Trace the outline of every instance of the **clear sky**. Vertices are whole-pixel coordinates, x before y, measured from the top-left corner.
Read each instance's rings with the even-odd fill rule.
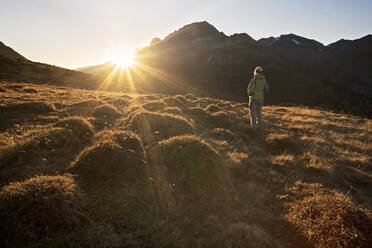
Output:
[[[342,38],[349,39],[355,39],[372,33],[372,0],[217,0],[147,0],[0,0],[0,40],[26,57],[32,60],[70,68],[75,68],[79,66],[99,64],[107,61],[114,57],[130,55],[135,49],[148,45],[153,37],[163,38],[168,34],[192,22],[206,20],[218,29],[228,35],[244,32],[256,39],[290,33],[294,33],[308,38],[315,39],[327,45]]]

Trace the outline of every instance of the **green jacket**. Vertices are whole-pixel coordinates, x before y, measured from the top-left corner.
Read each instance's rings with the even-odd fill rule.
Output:
[[[267,82],[265,78],[262,74],[257,74],[256,76],[252,78],[249,84],[247,89],[247,93],[250,98],[257,99],[264,99],[264,90],[269,91],[269,87]]]

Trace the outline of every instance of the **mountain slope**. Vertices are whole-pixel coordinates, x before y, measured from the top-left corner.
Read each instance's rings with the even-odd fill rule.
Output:
[[[3,229],[0,233],[0,247],[244,247],[249,243],[259,248],[270,247],[335,247],[342,243],[345,247],[370,247],[372,241],[371,142],[371,120],[327,111],[307,108],[270,106],[263,109],[266,132],[258,135],[249,126],[248,104],[214,98],[203,98],[190,94],[173,96],[156,94],[134,95],[23,83],[5,83],[0,84],[0,216]]]
[[[293,34],[288,34],[286,35],[282,35],[276,38],[272,37],[258,40],[258,42],[263,44],[269,47],[275,51],[275,53],[287,62],[292,63],[308,64],[314,61],[324,49],[324,45],[319,42],[312,40]]]
[[[177,37],[179,46],[167,43],[167,38],[139,51],[141,62],[166,72],[175,74],[189,82],[194,86],[212,89],[211,94],[222,98],[245,100],[246,96],[245,90],[250,79],[255,66],[260,65],[264,67],[271,89],[265,100],[267,104],[276,104],[289,103],[307,105],[322,105],[334,109],[368,116],[372,116],[372,95],[371,91],[372,81],[370,66],[372,62],[370,54],[372,47],[370,35],[357,40],[326,46],[316,41],[293,34],[283,35],[277,38],[262,39],[256,42],[246,34],[229,36],[224,35],[203,22],[186,26],[187,33],[198,34],[198,30],[205,28],[208,30],[206,35],[185,37],[182,29],[173,33],[172,38]]]
[[[79,88],[91,89],[95,89],[99,86],[97,80],[93,77],[91,75],[63,68],[46,64],[34,62],[27,60],[19,58],[4,57],[0,55],[0,81],[25,82],[29,82],[41,84],[47,84],[61,86],[67,86]]]
[[[94,75],[98,75],[105,71],[109,70],[113,70],[114,69],[116,65],[115,64],[111,62],[106,62],[108,63],[100,64],[101,65],[87,66],[81,67],[74,69],[77,71]]]
[[[2,81],[21,82],[30,82],[40,84],[45,84],[61,86],[65,86],[88,89],[95,89],[99,87],[99,82],[92,75],[71,70],[47,64],[30,61],[9,47],[0,42],[0,85]]]
[[[252,72],[257,65],[263,66],[271,89],[265,98],[266,104],[296,104],[312,106],[322,105],[334,110],[342,111],[372,117],[372,96],[371,53],[372,47],[370,35],[354,41],[342,41],[326,46],[316,41],[293,34],[282,35],[276,38],[272,37],[256,41],[246,34],[236,34],[228,36],[218,30],[207,22],[197,22],[187,25],[167,36],[163,40],[157,39],[149,46],[140,49],[137,53],[137,64],[131,68],[130,72],[115,69],[115,65],[106,64],[82,69],[96,75],[101,81],[110,78],[120,80],[116,84],[121,86],[133,83],[138,88],[138,92],[161,93],[175,94],[191,92],[204,96],[212,96],[243,101],[247,101],[246,88],[252,76]]]
[[[3,43],[0,40],[0,55],[2,56],[14,58],[27,59],[15,51],[11,48],[7,46]]]
[[[266,73],[268,79],[272,90],[266,99],[267,104],[288,103],[312,104],[317,100],[317,92],[311,89],[321,87],[321,79],[309,76],[306,69],[297,70],[292,66],[298,64],[291,61],[289,61],[288,56],[282,56],[274,49],[254,40],[245,34],[226,36],[211,28],[210,35],[204,35],[200,37],[190,41],[189,35],[183,42],[176,43],[183,45],[177,46],[171,44],[165,39],[151,46],[146,47],[138,52],[139,62],[170,74],[175,74],[188,82],[194,86],[212,90],[214,95],[228,99],[233,99],[246,100],[246,88],[248,83],[252,76],[253,69],[258,65],[264,66]],[[200,23],[194,23],[188,26],[187,30],[191,33],[190,28],[198,30],[205,26],[209,27],[210,24]],[[178,36],[180,41],[184,36],[182,29],[172,34],[173,39]]]

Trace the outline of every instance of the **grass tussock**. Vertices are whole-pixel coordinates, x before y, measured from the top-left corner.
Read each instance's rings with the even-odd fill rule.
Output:
[[[185,95],[185,99],[189,100],[190,101],[194,101],[198,99],[195,95],[189,93]]]
[[[152,157],[156,159],[160,157],[162,165],[166,167],[169,183],[172,187],[173,196],[181,202],[192,203],[195,200],[202,200],[207,201],[211,204],[224,193],[223,189],[228,186],[226,171],[221,162],[221,158],[218,152],[209,145],[199,138],[195,136],[180,136],[159,142],[159,154],[153,154]]]
[[[168,107],[166,108],[162,111],[160,112],[165,113],[166,113],[174,115],[183,116],[183,113],[181,109],[177,107]]]
[[[154,112],[158,112],[164,110],[167,106],[166,104],[160,101],[151,101],[153,102],[148,102],[144,104],[141,105],[145,110]]]
[[[21,114],[43,114],[55,111],[56,110],[53,104],[45,102],[26,102],[22,103],[16,104],[5,106],[7,107],[0,107],[0,111],[4,113],[12,115]]]
[[[131,128],[137,131],[145,143],[150,143],[156,140],[160,140],[169,138],[174,136],[188,134],[192,134],[194,127],[193,123],[182,117],[169,114],[140,111],[136,113],[133,117],[131,121]]]
[[[211,104],[209,105],[204,109],[208,112],[211,113],[213,113],[218,112],[222,110],[217,106],[215,104]]]
[[[94,128],[91,124],[90,122],[83,118],[74,116],[76,117],[71,117],[65,118],[56,122],[55,126],[59,127],[63,127],[69,129],[71,129],[78,139],[80,139],[82,143],[83,143],[87,144],[90,140],[92,137],[94,133]]]
[[[2,188],[0,192],[0,216],[1,222],[0,243],[2,247],[56,247],[67,246],[73,240],[68,240],[87,226],[87,219],[82,215],[76,202],[77,194],[76,186],[72,177],[67,175],[62,176],[41,176],[32,178],[22,182],[16,182]]]
[[[211,121],[214,123],[215,127],[225,128],[229,128],[231,125],[230,121],[231,117],[231,116],[227,115],[229,114],[223,111],[219,111],[219,112],[212,113],[211,116],[212,117]]]
[[[211,133],[212,133],[213,136],[217,138],[217,139],[230,141],[234,139],[234,133],[232,133],[229,129],[219,128],[214,128]]]
[[[35,94],[38,93],[37,90],[36,90],[33,88],[26,87],[28,88],[24,88],[22,91],[22,92],[31,94]]]
[[[305,184],[297,183],[293,190],[297,192],[297,199],[289,204],[290,209],[286,217],[291,224],[292,222],[315,247],[369,247],[372,243],[372,229],[371,231],[372,220],[352,202],[350,198],[342,194],[330,191],[326,189],[320,184]]]
[[[186,107],[187,106],[190,106],[192,104],[190,100],[188,99],[183,95],[176,95],[175,97],[180,101],[184,103]]]
[[[29,176],[33,176],[39,174],[54,174],[58,171],[63,170],[73,158],[84,146],[86,142],[78,137],[71,129],[63,128],[48,128],[40,135],[27,140],[24,143],[20,143],[15,146],[11,146],[0,155],[0,164],[2,164],[0,175],[1,183],[7,183],[9,179],[23,179]]]
[[[229,114],[229,113],[224,111],[212,112],[207,111],[205,108],[199,107],[191,107],[185,111],[186,114],[191,117],[194,121],[199,127],[200,128],[223,128],[227,129],[231,128],[231,120],[233,119]]]
[[[5,87],[1,87],[0,85],[0,93],[5,93],[9,90]]]
[[[205,126],[211,126],[211,123],[208,121],[211,119],[211,115],[204,110],[203,108],[199,107],[190,107],[185,113],[193,119],[195,123],[198,127]]]
[[[110,104],[116,107],[117,108],[122,108],[127,107],[130,103],[130,99],[132,99],[128,96],[126,97],[118,98],[109,100],[108,99],[107,104]]]
[[[186,105],[186,101],[176,97],[165,97],[167,98],[163,98],[162,100],[167,106],[171,107],[175,107],[184,108]]]
[[[208,101],[204,99],[198,99],[194,101],[193,102],[193,106],[195,107],[204,108],[208,106],[210,104],[209,101]]]
[[[92,115],[97,118],[112,120],[119,118],[121,115],[120,113],[113,105],[109,104],[104,104],[106,105],[97,106],[94,110]]]
[[[69,108],[75,112],[78,112],[79,114],[88,113],[92,113],[95,107],[105,104],[102,101],[94,99],[88,99],[90,100],[85,100],[74,103],[68,106]]]
[[[82,151],[71,165],[70,171],[79,175],[82,180],[90,185],[102,186],[106,185],[129,183],[144,182],[145,170],[145,154],[143,146],[140,140],[135,135],[128,132],[106,132],[101,134],[96,143]]]
[[[291,154],[287,154],[283,153],[285,154],[276,155],[272,157],[272,163],[275,165],[285,166],[292,165],[295,161],[295,157]]]
[[[268,145],[272,148],[274,152],[292,152],[296,150],[296,145],[294,142],[292,137],[288,134],[270,134],[266,137],[266,141]]]
[[[146,159],[146,154],[144,146],[142,141],[138,135],[134,133],[127,131],[117,131],[105,130],[96,134],[94,139],[96,143],[111,142],[115,143],[124,148],[129,150],[134,151],[137,157],[142,157],[140,158]]]

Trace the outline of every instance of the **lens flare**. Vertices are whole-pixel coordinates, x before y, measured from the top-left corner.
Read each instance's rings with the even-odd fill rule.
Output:
[[[112,62],[118,66],[121,67],[125,67],[127,68],[133,65],[134,65],[135,61],[135,60],[134,56],[127,56],[125,57],[120,57],[112,59]]]

